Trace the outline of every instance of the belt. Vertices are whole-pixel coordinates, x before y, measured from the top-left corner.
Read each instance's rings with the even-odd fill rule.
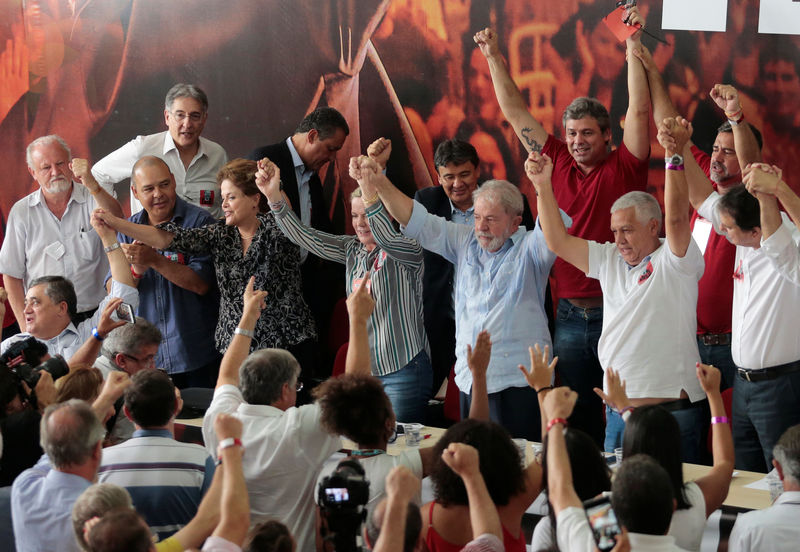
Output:
[[[699,334],[698,337],[704,345],[708,346],[721,345],[731,345],[731,333],[722,333],[720,334]]]
[[[750,382],[762,381],[775,379],[783,375],[800,371],[800,360],[793,362],[766,368],[760,369],[749,369],[737,368],[738,375],[743,379]]]
[[[689,398],[682,398],[676,400],[660,403],[654,406],[659,406],[663,408],[668,411],[677,411],[686,409],[693,408],[694,405]]]

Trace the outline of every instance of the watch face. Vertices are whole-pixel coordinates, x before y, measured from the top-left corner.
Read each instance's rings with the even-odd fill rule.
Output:
[[[673,156],[668,159],[668,162],[673,165],[681,165],[685,162],[684,161],[683,157],[677,154],[674,154]]]

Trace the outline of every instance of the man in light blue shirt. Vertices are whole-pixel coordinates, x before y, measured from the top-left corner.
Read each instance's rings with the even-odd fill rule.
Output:
[[[72,506],[83,491],[91,485],[96,476],[102,454],[102,441],[105,434],[104,428],[89,404],[76,399],[48,407],[43,416],[41,424],[41,441],[45,453],[36,465],[20,474],[12,486],[11,501],[13,525],[16,547],[19,552],[35,552],[40,551],[63,552],[79,551],[71,523]]]
[[[351,162],[351,171],[361,171],[361,176],[373,182],[384,205],[403,227],[404,234],[417,240],[424,248],[439,254],[454,264],[458,284],[455,294],[456,336],[456,382],[461,392],[461,411],[466,418],[471,400],[472,377],[467,364],[466,346],[475,342],[480,331],[487,330],[492,336],[492,357],[486,374],[491,418],[508,429],[513,436],[540,440],[540,426],[536,392],[528,386],[517,366],[529,364],[528,347],[535,343],[551,346],[551,339],[543,306],[547,276],[556,257],[547,247],[540,228],[529,230],[522,226],[523,198],[518,189],[510,182],[494,180],[486,182],[474,194],[474,229],[429,214],[423,206],[409,198],[391,184],[372,160],[362,157]]]

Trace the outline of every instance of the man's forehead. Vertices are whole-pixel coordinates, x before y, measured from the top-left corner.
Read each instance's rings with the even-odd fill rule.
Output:
[[[190,113],[203,113],[204,111],[202,103],[198,100],[190,96],[181,96],[174,99],[170,107],[174,111],[184,111]]]
[[[155,161],[138,167],[134,170],[133,180],[139,188],[149,184],[154,185],[162,182],[172,180],[172,175],[170,169],[163,161],[159,160],[159,162]]]
[[[437,166],[437,170],[440,175],[451,174],[458,173],[466,171],[474,171],[477,167],[470,161],[466,161],[462,163],[450,162],[443,166],[441,165]]]
[[[48,159],[68,160],[69,155],[65,149],[57,142],[50,142],[45,144],[41,144],[33,147],[31,151],[31,156],[36,163],[42,162]]]
[[[567,119],[565,122],[565,129],[572,129],[585,128],[589,127],[599,129],[600,127],[597,119],[588,115],[579,119]]]
[[[40,300],[48,297],[46,294],[46,284],[39,284],[29,288],[26,294],[26,298],[33,299],[38,299]]]

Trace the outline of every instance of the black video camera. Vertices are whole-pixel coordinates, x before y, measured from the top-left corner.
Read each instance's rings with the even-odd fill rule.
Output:
[[[35,388],[43,371],[50,373],[54,381],[69,373],[69,366],[62,356],[56,355],[43,362],[40,360],[48,354],[47,346],[32,336],[12,344],[0,358],[20,379],[26,383],[31,390]]]
[[[324,523],[321,532],[324,540],[334,542],[334,547],[337,552],[353,552],[359,550],[356,544],[356,537],[362,524],[366,517],[366,511],[364,507],[369,499],[369,482],[365,477],[365,472],[358,459],[348,458],[341,461],[332,474],[323,478],[319,485],[317,497]]]

